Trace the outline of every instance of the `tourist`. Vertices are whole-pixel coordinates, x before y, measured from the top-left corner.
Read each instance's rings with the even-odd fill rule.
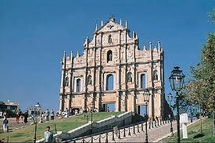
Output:
[[[16,114],[16,121],[18,125],[19,123],[20,114],[19,110]]]
[[[51,115],[51,120],[54,120],[54,110],[52,108],[51,112],[50,117]]]
[[[49,115],[50,113],[48,108],[46,111],[46,121],[49,121]]]
[[[27,117],[28,119],[28,114],[27,110],[24,114],[24,123],[26,124],[28,122]]]
[[[44,141],[45,143],[49,143],[53,141],[53,135],[51,131],[50,133],[50,126],[48,126],[47,125],[46,130],[44,133]]]
[[[66,118],[69,117],[69,112],[67,108],[66,107],[65,116]]]
[[[20,114],[21,122],[24,123],[24,117],[22,111],[20,111]]]
[[[41,112],[40,119],[39,123],[43,123],[45,118],[45,113],[43,112]]]
[[[6,132],[8,132],[8,120],[6,116],[5,115],[2,123],[3,127],[3,131]]]

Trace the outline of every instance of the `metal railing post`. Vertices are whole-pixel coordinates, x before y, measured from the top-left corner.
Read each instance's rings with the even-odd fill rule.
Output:
[[[106,133],[106,143],[108,143],[108,133]]]
[[[131,136],[130,127],[129,125],[129,130],[128,135]]]
[[[115,140],[114,135],[114,131],[112,131],[112,140],[114,141]]]
[[[101,143],[101,133],[99,136],[99,143]]]
[[[133,127],[133,134],[135,134],[135,124]]]
[[[141,123],[141,131],[143,131],[143,123]]]

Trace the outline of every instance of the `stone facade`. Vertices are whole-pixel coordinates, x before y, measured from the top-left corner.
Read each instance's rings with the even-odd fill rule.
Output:
[[[64,54],[62,64],[62,70],[60,92],[60,110],[63,111],[67,108],[68,110],[77,109],[81,111],[88,110],[92,107],[98,111],[107,111],[107,104],[111,103],[115,103],[115,111],[132,111],[138,113],[140,112],[140,106],[145,105],[144,98],[144,92],[147,88],[150,92],[150,98],[148,106],[148,113],[150,117],[160,117],[163,115],[164,85],[164,53],[159,40],[156,47],[152,47],[152,43],[150,42],[148,47],[144,46],[140,51],[139,44],[139,40],[137,35],[134,31],[131,37],[130,35],[130,31],[127,27],[127,20],[123,27],[121,20],[118,24],[114,18],[110,18],[104,25],[102,21],[100,28],[96,28],[91,41],[87,38],[84,43],[84,51],[82,57],[78,53],[75,57],[71,51],[71,56],[66,56],[65,51]]]

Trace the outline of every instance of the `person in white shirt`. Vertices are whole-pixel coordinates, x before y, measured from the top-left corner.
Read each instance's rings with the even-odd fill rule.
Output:
[[[44,142],[47,143],[53,142],[53,135],[51,131],[50,130],[50,126],[48,126],[47,125],[46,130],[44,133],[44,140],[45,138]]]

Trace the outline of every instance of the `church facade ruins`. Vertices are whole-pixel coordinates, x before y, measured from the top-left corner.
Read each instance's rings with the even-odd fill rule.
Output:
[[[140,50],[139,45],[139,38],[134,31],[131,37],[127,22],[123,25],[121,21],[117,23],[114,18],[110,18],[106,23],[101,22],[101,27],[95,29],[92,40],[86,39],[83,46],[83,54],[81,57],[78,53],[75,57],[71,51],[71,55],[67,56],[65,51],[64,54],[62,64],[61,82],[60,89],[60,111],[77,109],[81,112],[93,109],[99,112],[108,110],[108,104],[114,104],[115,108],[115,111],[131,111],[140,114],[141,106],[145,106],[144,95],[147,89],[150,93],[150,97],[148,105],[148,113],[149,117],[162,117],[164,110],[164,52],[159,41],[157,42],[155,47],[153,47],[151,42],[149,42],[149,46],[144,46]]]

